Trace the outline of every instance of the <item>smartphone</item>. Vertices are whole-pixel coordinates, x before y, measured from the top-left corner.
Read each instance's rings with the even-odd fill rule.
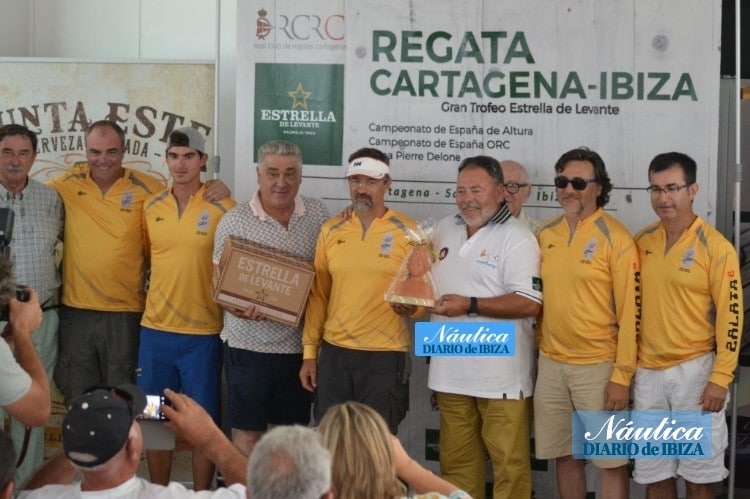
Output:
[[[166,398],[162,395],[146,395],[147,403],[140,417],[141,419],[163,421],[168,420],[162,411],[162,407],[167,404]]]

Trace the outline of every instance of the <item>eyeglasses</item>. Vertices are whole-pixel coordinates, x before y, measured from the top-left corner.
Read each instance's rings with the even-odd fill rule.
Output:
[[[521,188],[527,187],[531,184],[525,183],[509,182],[504,184],[505,189],[511,194],[514,194],[518,193]]]
[[[381,179],[369,179],[371,178],[364,179],[349,177],[346,180],[350,187],[357,187],[364,186],[372,189],[384,181]]]
[[[653,196],[658,197],[661,193],[669,195],[674,194],[685,188],[689,186],[688,184],[682,185],[673,184],[669,184],[663,188],[653,185],[651,185],[645,189]]]
[[[554,180],[555,187],[562,189],[565,189],[570,183],[574,190],[581,191],[586,189],[587,185],[591,183],[598,183],[597,178],[585,179],[580,177],[568,178],[564,176],[557,176]]]

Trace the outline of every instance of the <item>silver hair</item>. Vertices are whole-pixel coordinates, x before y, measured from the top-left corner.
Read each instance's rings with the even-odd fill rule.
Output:
[[[301,151],[297,145],[288,141],[278,140],[274,140],[265,143],[260,146],[258,150],[258,165],[262,166],[267,156],[275,155],[286,156],[295,156],[298,160],[300,171],[302,168],[302,156]]]
[[[249,460],[247,476],[247,486],[251,499],[318,499],[331,489],[331,459],[329,451],[324,447],[318,434],[310,428],[299,426],[278,426],[266,433],[254,448]]]
[[[523,179],[524,182],[530,182],[528,172],[524,165],[514,160],[504,160],[500,162],[501,167],[501,169],[503,164],[508,164],[517,166],[520,169]]]

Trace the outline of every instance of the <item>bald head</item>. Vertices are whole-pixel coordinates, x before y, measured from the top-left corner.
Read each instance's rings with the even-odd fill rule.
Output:
[[[518,217],[524,204],[530,196],[531,188],[526,170],[520,163],[511,160],[507,160],[500,163],[503,174],[505,189],[505,200],[513,217]]]

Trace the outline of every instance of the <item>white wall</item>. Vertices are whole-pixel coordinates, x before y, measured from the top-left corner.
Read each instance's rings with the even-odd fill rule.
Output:
[[[0,10],[3,14],[3,26],[0,30],[0,56],[21,57],[25,57],[30,55],[30,43],[31,39],[30,34],[31,21],[30,17],[31,5],[35,0],[28,1],[22,0],[0,0]]]
[[[236,0],[0,0],[3,24],[0,34],[0,57],[88,59],[106,61],[149,59],[191,61],[215,61],[217,30],[220,36],[221,48],[218,85],[219,105],[215,127],[215,142],[222,160],[221,178],[232,188],[234,183],[234,129],[236,26]],[[220,30],[216,21],[221,10]]]
[[[3,14],[3,28],[0,32],[0,57],[26,57],[92,59],[194,59],[206,60],[214,58],[216,30],[216,2],[212,0],[0,0],[0,10]]]

